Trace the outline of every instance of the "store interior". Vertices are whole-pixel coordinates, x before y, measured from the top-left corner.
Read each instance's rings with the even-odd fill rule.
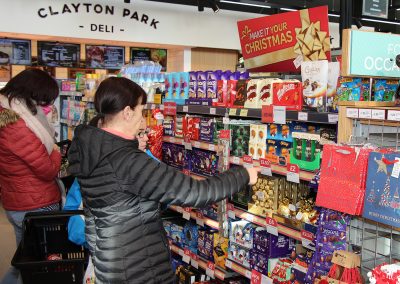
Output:
[[[12,78],[31,67],[44,70],[57,81],[61,93],[52,108],[51,122],[56,131],[55,138],[61,146],[62,162],[59,176],[64,182],[67,193],[74,179],[68,171],[67,151],[78,125],[86,125],[98,114],[93,103],[98,86],[109,77],[125,77],[141,86],[147,94],[144,116],[149,140],[147,148],[155,158],[197,180],[203,180],[238,166],[261,169],[255,185],[244,187],[239,193],[205,208],[191,208],[172,205],[162,213],[162,217],[177,283],[227,283],[234,284],[283,283],[287,284],[330,283],[400,283],[400,198],[399,194],[400,70],[400,0],[375,1],[315,0],[278,1],[244,0],[97,1],[84,9],[70,1],[62,4],[49,1],[29,3],[22,12],[23,0],[9,4],[10,13],[0,12],[6,20],[0,24],[0,89]],[[46,252],[44,259],[27,264],[28,257],[16,249],[13,227],[7,219],[4,208],[0,206],[0,279],[8,272],[11,262],[20,269],[24,283],[48,283],[40,278],[44,271],[49,275],[52,265],[48,261],[60,262],[60,270],[51,271],[55,283],[94,283],[94,272],[88,273],[89,252],[80,244],[74,244],[69,252]],[[63,216],[58,226],[67,238],[68,217]],[[31,22],[31,28],[9,24],[12,18],[23,23]]]

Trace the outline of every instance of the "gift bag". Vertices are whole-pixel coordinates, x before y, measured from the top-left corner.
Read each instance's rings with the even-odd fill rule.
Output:
[[[317,195],[316,205],[352,215],[361,215],[364,201],[367,167],[369,153],[373,150],[365,147],[357,147],[334,145],[324,145],[323,152],[324,153],[321,167],[320,182]]]
[[[95,276],[94,267],[91,256],[90,255],[88,265],[86,269],[83,281],[83,284],[94,284],[95,282]]]
[[[368,219],[391,226],[400,227],[400,199],[399,190],[400,182],[399,178],[400,170],[400,153],[388,153],[372,152],[369,157],[365,201],[363,216]]]

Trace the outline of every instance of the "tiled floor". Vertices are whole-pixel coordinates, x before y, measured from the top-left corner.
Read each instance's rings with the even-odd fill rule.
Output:
[[[3,208],[0,204],[0,281],[3,276],[10,266],[11,260],[15,252],[16,247],[15,244],[15,238],[13,229],[11,225],[8,221]]]

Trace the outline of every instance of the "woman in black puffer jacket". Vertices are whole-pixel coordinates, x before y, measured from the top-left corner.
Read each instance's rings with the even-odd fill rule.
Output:
[[[95,96],[95,105],[101,127],[77,126],[69,153],[70,172],[78,178],[81,187],[86,223],[86,237],[95,267],[96,283],[139,283],[156,284],[173,283],[174,276],[170,263],[169,249],[159,210],[159,204],[198,207],[203,207],[232,196],[247,184],[255,184],[257,177],[257,169],[246,169],[239,167],[202,181],[195,180],[173,168],[154,160],[138,149],[138,142],[134,138],[138,131],[144,105],[146,101],[146,95],[142,88],[128,79],[115,77],[104,80],[100,85]]]

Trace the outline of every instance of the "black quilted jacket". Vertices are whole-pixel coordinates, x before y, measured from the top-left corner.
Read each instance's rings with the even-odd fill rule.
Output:
[[[139,150],[137,141],[127,140],[91,126],[78,126],[69,153],[70,173],[78,178],[81,186],[86,222],[86,234],[95,267],[96,283],[138,283],[157,284],[172,283],[174,275],[170,263],[170,254],[159,211],[159,204],[198,207],[202,207],[229,197],[249,183],[249,177],[245,168],[239,167],[203,181],[197,181],[162,163],[157,162]]]

